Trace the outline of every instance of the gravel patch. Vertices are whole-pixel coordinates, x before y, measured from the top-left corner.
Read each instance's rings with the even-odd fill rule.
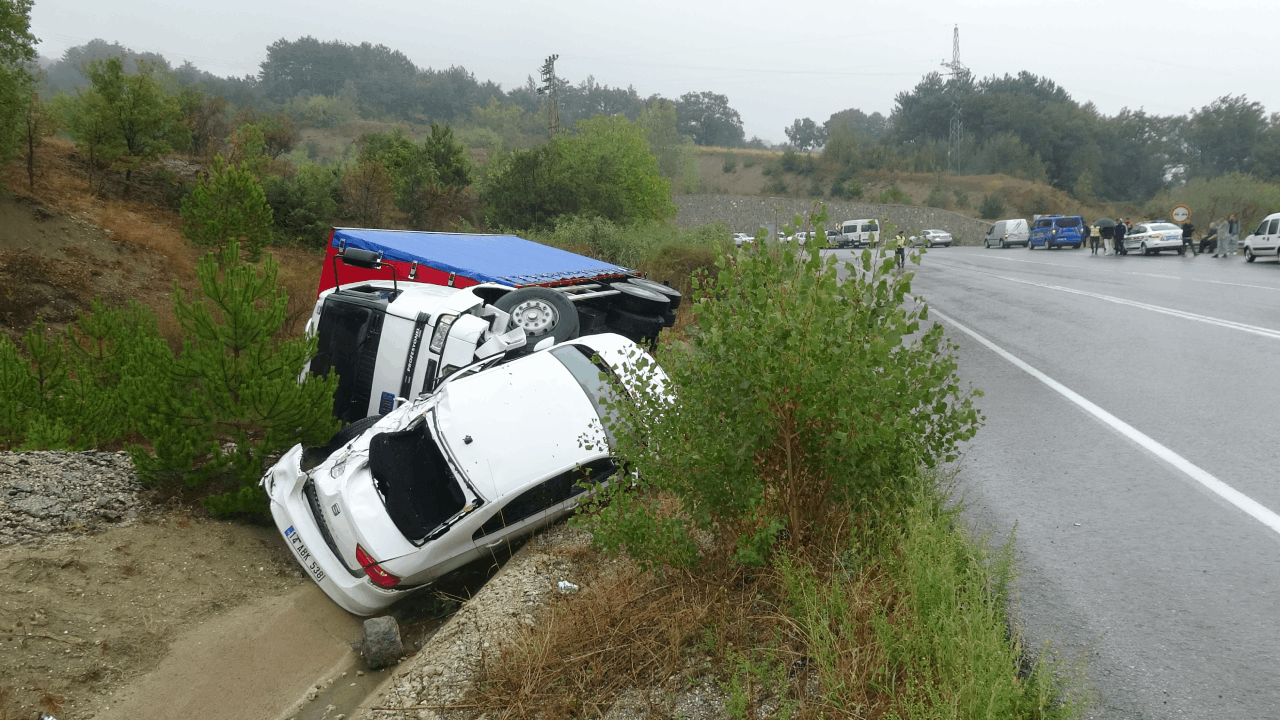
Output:
[[[40,451],[0,453],[0,546],[14,544],[35,545],[113,526],[128,525],[137,519],[140,511],[142,486],[138,482],[131,462],[126,452],[80,452]]]

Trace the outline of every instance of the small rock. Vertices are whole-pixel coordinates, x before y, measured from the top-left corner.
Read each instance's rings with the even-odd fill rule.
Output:
[[[404,652],[398,624],[391,615],[365,620],[361,636],[358,641],[360,654],[370,669],[377,669],[396,664]]]

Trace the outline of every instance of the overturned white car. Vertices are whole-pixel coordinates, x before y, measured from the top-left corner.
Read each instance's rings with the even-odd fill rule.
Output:
[[[637,391],[640,384],[667,382],[659,367],[637,371],[635,361],[643,352],[633,341],[606,332],[559,343],[501,364],[494,355],[448,375],[434,391],[402,405],[383,417],[370,417],[348,426],[323,448],[293,447],[263,478],[274,520],[301,565],[335,602],[356,615],[371,615],[447,573],[569,513],[588,486],[605,481],[616,472],[603,422],[612,393]]]

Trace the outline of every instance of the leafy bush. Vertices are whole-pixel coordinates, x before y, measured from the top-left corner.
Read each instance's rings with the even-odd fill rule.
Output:
[[[622,482],[600,496],[585,519],[603,549],[627,552],[648,564],[687,565],[701,554],[692,539],[695,528],[711,532],[744,563],[763,557],[774,543],[784,538],[792,548],[831,538],[828,529],[851,511],[884,503],[889,508],[909,503],[909,480],[919,469],[954,459],[957,444],[970,438],[980,422],[969,392],[959,389],[952,350],[939,325],[921,326],[928,310],[919,299],[906,304],[912,275],[895,272],[893,255],[865,250],[840,283],[835,258],[821,256],[815,243],[806,248],[758,242],[717,259],[718,279],[697,281],[692,306],[696,330],[689,343],[664,347],[663,360],[671,385],[640,393],[636,401],[616,404],[612,429],[620,457],[636,472],[634,491]],[[644,377],[649,359],[636,358],[637,373]],[[820,228],[827,218],[822,212],[806,225]]]
[[[754,167],[758,162],[758,158],[753,155],[747,155],[743,160],[743,167],[748,169]]]
[[[1004,202],[1002,197],[997,193],[990,193],[984,196],[978,210],[981,218],[989,220],[994,220],[1000,217],[1004,212]]]
[[[1048,196],[1043,192],[1036,192],[1030,199],[1025,209],[1027,214],[1032,216],[1037,215],[1043,215],[1048,213],[1050,208],[1050,201]]]
[[[781,165],[776,162],[771,161],[765,163],[762,167],[762,174],[766,177],[770,177],[782,174],[784,171]]]
[[[824,193],[822,188],[818,180],[814,179],[811,183],[807,191],[808,196],[813,197],[822,197]]]
[[[780,176],[763,185],[762,192],[778,195],[785,194],[789,191],[785,181]]]
[[[737,166],[737,156],[731,153],[724,155],[722,169],[724,173],[730,173],[735,171]]]
[[[950,198],[944,187],[940,183],[933,186],[925,202],[927,206],[944,209],[950,208]]]
[[[327,240],[329,231],[336,221],[341,195],[341,176],[337,168],[327,168],[312,164],[304,164],[292,178],[271,175],[263,179],[262,186],[267,203],[271,206],[275,229],[276,242],[282,244],[300,244],[306,247],[322,247]]]
[[[882,192],[877,198],[877,202],[883,204],[912,204],[913,200],[911,196],[899,188],[897,184],[893,183],[891,187]]]
[[[965,209],[969,207],[969,195],[966,190],[959,188],[954,188],[952,191],[955,199],[955,203],[958,208]]]

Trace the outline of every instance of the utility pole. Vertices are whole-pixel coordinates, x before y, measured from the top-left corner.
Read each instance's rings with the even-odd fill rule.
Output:
[[[970,71],[960,60],[960,46],[958,25],[954,25],[953,34],[953,54],[951,63],[941,62],[942,66],[948,68],[952,79],[948,84],[952,99],[952,116],[950,121],[948,153],[948,171],[955,172],[959,159],[958,155],[960,143],[963,137],[962,114],[962,97],[958,85],[968,77]]]
[[[548,95],[548,136],[550,140],[559,130],[558,108],[556,96],[557,86],[554,64],[558,57],[557,53],[547,58],[540,70],[543,83],[538,89],[538,93]]]

